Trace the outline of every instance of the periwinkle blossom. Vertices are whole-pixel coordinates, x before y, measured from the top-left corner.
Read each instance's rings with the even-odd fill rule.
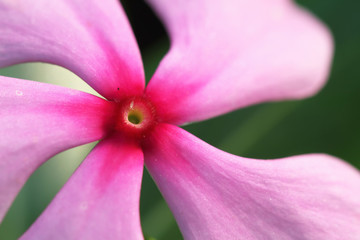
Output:
[[[266,161],[242,158],[220,151],[175,125],[207,119],[239,108],[266,101],[303,98],[315,94],[323,85],[327,77],[332,54],[332,41],[327,29],[306,11],[297,7],[290,0],[147,0],[165,23],[171,39],[171,47],[146,88],[140,53],[126,15],[117,0],[0,0],[0,67],[26,62],[47,62],[65,67],[78,75],[107,100],[86,93],[52,85],[0,76],[0,219],[4,216],[12,201],[32,172],[53,155],[72,147],[98,140],[100,141],[42,214],[21,239],[143,239],[139,216],[140,187],[144,162],[174,214],[184,239],[360,239],[360,179],[358,171],[341,160],[322,154],[311,154]]]

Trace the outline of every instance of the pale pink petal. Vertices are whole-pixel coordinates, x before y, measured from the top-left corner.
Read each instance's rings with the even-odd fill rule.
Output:
[[[21,239],[46,240],[50,239],[53,240],[72,240],[84,239],[88,240],[113,239],[143,239],[140,225],[139,208],[140,189],[143,169],[143,154],[141,150],[137,145],[126,140],[120,139],[114,137],[100,142],[80,166],[80,167],[60,191],[53,201],[39,218],[22,237]]]
[[[317,92],[323,85],[327,77],[332,53],[332,39],[325,27],[307,12],[297,7],[290,1],[278,0],[229,0],[225,1],[211,0],[148,0],[164,21],[171,37],[171,49],[159,66],[147,89],[147,93],[158,108],[159,117],[165,121],[178,124],[187,122],[203,120],[242,107],[265,101],[272,101],[286,99],[296,99],[309,96]]]
[[[34,1],[24,0],[0,0],[0,67],[18,63],[39,61],[60,65],[72,71],[83,79],[102,95],[110,99],[115,99],[127,95],[141,94],[144,87],[144,76],[140,53],[129,23],[118,0],[106,0],[102,1],[92,0],[38,0]]]
[[[221,151],[207,144],[178,127],[163,124],[158,126],[151,137],[144,152],[145,158],[145,163],[173,212],[185,239],[267,239],[282,240],[286,239],[311,240],[327,239],[336,240],[358,240],[360,235],[360,176],[359,172],[344,162],[331,156],[320,154],[303,155],[276,160],[258,160],[241,158]]]
[[[112,106],[109,102],[94,96],[74,90],[47,84],[23,80],[0,77],[0,200],[0,222],[15,196],[32,172],[45,161],[54,155],[69,148],[100,139],[106,134],[106,122],[111,118]]]

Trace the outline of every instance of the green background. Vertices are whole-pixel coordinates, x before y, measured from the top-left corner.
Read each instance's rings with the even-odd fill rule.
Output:
[[[359,109],[360,97],[360,1],[342,0],[300,0],[299,4],[304,6],[325,22],[331,30],[334,36],[336,47],[331,76],[325,88],[316,96],[305,100],[262,104],[243,109],[203,122],[183,127],[205,141],[227,152],[251,158],[277,158],[306,153],[323,152],[339,157],[360,169],[360,126],[360,113]],[[40,214],[93,146],[93,143],[57,155],[36,171],[21,191],[0,227],[0,240],[17,239]],[[122,1],[125,7],[135,30],[143,55],[147,78],[153,73],[158,63],[168,48],[168,39],[153,15],[141,1]],[[144,235],[150,239],[182,239],[175,221],[150,176],[145,171],[141,196],[141,216]],[[46,81],[91,92],[90,88],[86,86],[70,72],[44,64],[25,64],[0,70],[0,75],[4,75],[40,81]],[[152,18],[154,29],[147,26],[143,16]]]

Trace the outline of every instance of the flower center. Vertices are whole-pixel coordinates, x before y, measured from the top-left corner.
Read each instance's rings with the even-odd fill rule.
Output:
[[[118,110],[117,117],[115,125],[115,130],[130,137],[137,138],[143,137],[153,128],[156,123],[156,118],[155,109],[151,103],[147,99],[143,97],[130,97],[118,103]]]
[[[140,111],[134,110],[136,111],[130,111],[128,114],[128,121],[133,124],[140,124],[142,122],[143,118],[142,112]]]

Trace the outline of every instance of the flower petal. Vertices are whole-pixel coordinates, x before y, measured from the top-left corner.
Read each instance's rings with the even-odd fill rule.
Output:
[[[303,155],[276,160],[257,160],[241,158],[221,151],[208,145],[192,135],[177,127],[163,124],[156,129],[144,151],[145,163],[173,212],[185,239],[330,239],[334,240],[349,239],[356,240],[360,235],[360,175],[358,171],[336,158],[320,154]]]
[[[64,150],[102,138],[105,134],[105,123],[110,117],[112,107],[107,101],[91,95],[74,90],[47,84],[4,77],[0,77],[0,199],[0,222],[15,196],[32,172],[45,161],[54,155]]]
[[[115,99],[126,95],[141,94],[144,88],[144,76],[140,53],[129,23],[119,1],[113,0],[98,1],[94,0],[87,1],[83,0],[42,0],[32,1],[20,0],[16,1],[10,0],[0,0],[0,67],[18,63],[39,61],[56,64],[69,69],[79,76],[106,98]]]
[[[316,93],[323,85],[327,77],[332,53],[332,40],[326,28],[308,13],[294,5],[291,1],[245,0],[233,0],[225,1],[209,0],[205,1],[195,0],[179,0],[175,1],[159,0],[148,0],[165,22],[171,38],[171,49],[160,65],[148,86],[147,93],[158,108],[158,113],[164,121],[177,124],[202,120],[228,112],[238,108],[266,101],[303,98]]]
[[[143,154],[140,148],[135,144],[125,140],[116,138],[112,138],[101,141],[84,161],[75,173],[60,191],[53,201],[39,218],[21,238],[22,240],[29,239],[43,240],[51,239],[58,240],[67,239],[85,239],[89,240],[94,239],[143,239],[140,225],[139,208],[140,189],[143,169]]]

